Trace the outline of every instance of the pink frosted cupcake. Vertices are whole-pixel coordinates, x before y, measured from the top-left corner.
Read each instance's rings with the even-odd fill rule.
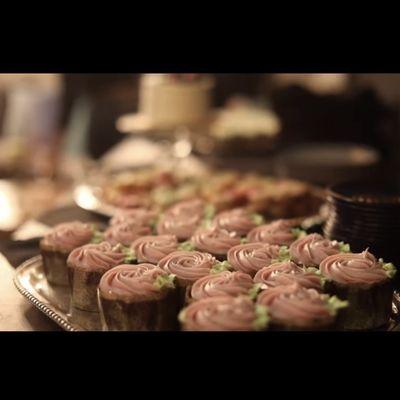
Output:
[[[257,305],[247,296],[231,297],[233,296],[217,296],[213,297],[208,297],[192,303],[180,312],[179,317],[183,331],[248,331],[263,330],[267,329],[269,319],[266,307],[261,305]]]
[[[347,303],[339,300],[335,297],[329,297],[329,295],[324,295],[313,289],[307,289],[297,284],[279,286],[262,291],[257,298],[257,304],[267,307],[271,318],[271,324],[273,328],[280,330],[310,330],[333,329],[338,309],[346,307]]]
[[[343,252],[349,251],[349,246],[337,241],[331,241],[318,234],[314,233],[313,234],[307,235],[298,239],[290,245],[289,252],[292,259],[299,264],[310,267],[318,267],[323,260],[329,256]]]
[[[275,261],[280,259],[282,255],[281,247],[277,245],[272,245],[261,243],[249,243],[245,244],[241,244],[230,248],[227,254],[227,260],[230,266],[235,270],[243,272],[253,276],[262,268],[271,264]]]
[[[128,222],[123,223],[115,224],[108,227],[104,233],[104,241],[108,242],[113,245],[121,244],[125,246],[129,246],[137,239],[143,236],[151,235],[151,229],[149,226],[132,224]]]
[[[274,263],[259,270],[254,277],[254,282],[264,288],[270,288],[285,285],[291,285],[296,283],[303,287],[320,291],[322,291],[322,280],[320,276],[314,272],[308,272],[303,268],[291,261],[284,261],[282,262]]]
[[[123,264],[125,260],[125,255],[121,250],[120,246],[113,247],[110,243],[104,242],[98,244],[90,244],[74,249],[70,254],[67,261],[70,285],[71,287],[71,306],[82,311],[98,312],[97,297],[97,287],[103,274],[110,269],[120,264]]]
[[[68,286],[68,280],[67,259],[70,253],[74,249],[90,242],[94,236],[95,230],[91,225],[75,221],[57,225],[51,232],[43,237],[39,244],[43,262],[44,271],[48,282],[55,285]]]
[[[117,211],[110,221],[110,226],[118,225],[122,223],[129,223],[130,225],[143,226],[152,226],[156,219],[156,212],[152,211],[145,208],[136,208],[127,210],[123,209]]]
[[[195,249],[202,251],[207,252],[213,255],[217,258],[222,261],[226,260],[226,256],[229,249],[241,243],[241,239],[233,233],[229,233],[228,231],[220,229],[213,227],[215,228],[201,228],[196,231],[190,240]]]
[[[277,220],[271,223],[259,226],[253,229],[248,233],[247,238],[250,243],[257,242],[261,242],[271,244],[280,245],[284,245],[288,246],[297,239],[300,235],[305,234],[300,230],[295,228],[295,223],[290,220]]]
[[[252,213],[244,208],[238,208],[222,212],[216,215],[213,220],[211,225],[220,229],[223,229],[240,237],[246,235],[250,231],[258,226],[262,224],[263,220],[262,216],[257,214]]]
[[[254,284],[250,276],[247,274],[237,271],[233,272],[227,271],[223,271],[223,272],[207,275],[195,281],[191,288],[190,295],[190,301],[195,301],[210,297],[221,296],[228,296],[237,297],[242,295],[244,296],[249,295]]]
[[[107,271],[101,278],[98,290],[99,306],[104,327],[109,331],[160,331],[177,329],[177,316],[179,309],[179,304],[174,282],[174,276],[165,272],[160,268],[152,264],[131,265],[127,264],[117,266]]]
[[[157,236],[144,236],[139,238],[132,243],[131,248],[134,252],[137,262],[142,263],[148,263],[157,264],[162,258],[171,253],[178,250],[178,243],[177,239],[175,235],[161,235]]]
[[[176,276],[176,281],[182,304],[186,303],[192,285],[199,279],[211,273],[213,269],[218,263],[215,257],[208,253],[196,251],[175,251],[162,258],[158,264],[158,266],[168,273]]]

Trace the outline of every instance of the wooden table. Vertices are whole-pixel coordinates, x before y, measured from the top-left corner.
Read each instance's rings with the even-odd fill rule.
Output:
[[[48,318],[32,305],[18,292],[13,283],[13,278],[15,270],[8,262],[6,258],[0,252],[0,331],[48,331],[61,330],[61,328]]]

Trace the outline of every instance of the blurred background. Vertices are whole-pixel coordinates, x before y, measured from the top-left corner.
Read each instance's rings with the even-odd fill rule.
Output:
[[[4,236],[14,230],[24,221],[35,218],[49,210],[71,204],[72,188],[92,170],[100,167],[115,170],[149,164],[158,160],[159,154],[154,146],[169,143],[169,155],[174,158],[194,157],[209,166],[259,172],[263,174],[300,179],[322,187],[345,178],[388,176],[398,179],[400,159],[400,74],[210,74],[206,76],[190,74],[0,74],[0,230]]]

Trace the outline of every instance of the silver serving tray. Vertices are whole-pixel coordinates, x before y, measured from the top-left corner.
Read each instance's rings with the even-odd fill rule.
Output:
[[[41,311],[65,330],[68,331],[95,331],[102,330],[99,314],[95,313],[89,313],[76,310],[70,310],[70,295],[69,288],[65,287],[54,287],[48,284],[44,274],[41,256],[37,256],[26,261],[17,268],[14,279],[15,285],[19,292]],[[392,318],[386,330],[391,331],[400,331],[400,294],[395,292],[392,305],[393,312]]]
[[[66,331],[96,331],[101,330],[101,324],[99,314],[80,311],[75,309],[70,309],[70,292],[68,287],[56,286],[49,285],[44,274],[41,255],[39,255],[26,261],[17,268],[14,278],[14,283],[19,292],[29,300],[36,307]]]

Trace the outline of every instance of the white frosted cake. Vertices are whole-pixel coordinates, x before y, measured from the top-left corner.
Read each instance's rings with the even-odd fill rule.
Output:
[[[172,128],[180,126],[190,126],[200,124],[206,121],[209,116],[211,104],[211,94],[214,83],[210,76],[201,75],[190,78],[181,77],[177,74],[144,74],[141,79],[139,93],[139,114],[148,121],[148,123],[157,128]]]

